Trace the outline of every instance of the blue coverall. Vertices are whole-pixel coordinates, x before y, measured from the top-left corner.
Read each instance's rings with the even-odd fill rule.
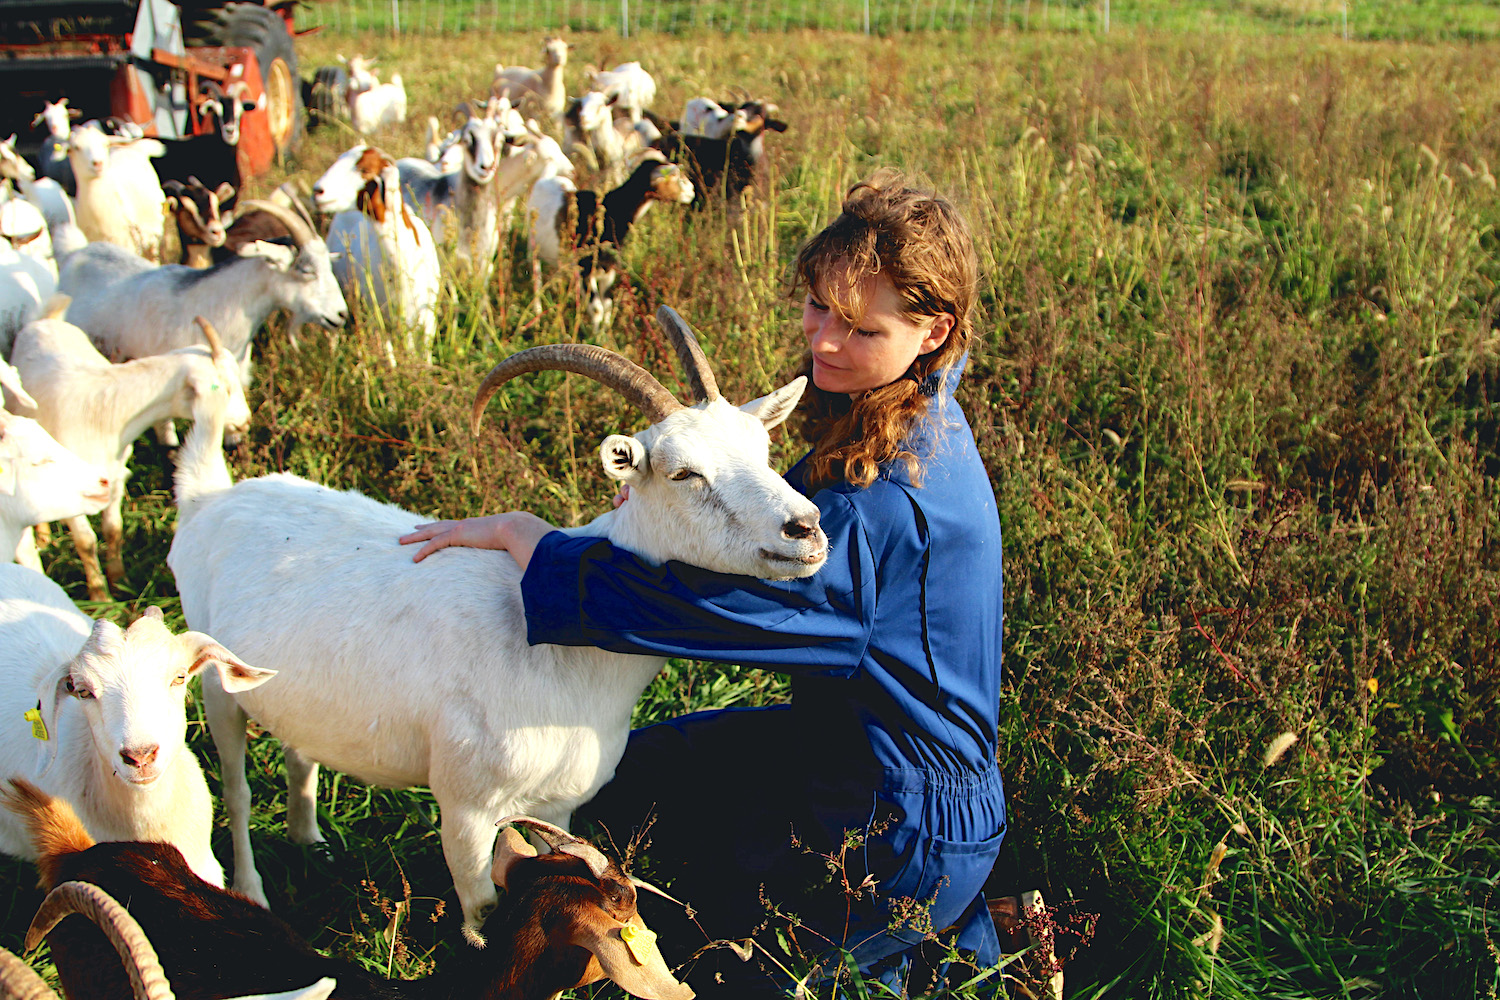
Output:
[[[931,407],[905,444],[920,460],[919,487],[895,461],[868,488],[837,484],[814,495],[831,548],[826,567],[807,580],[773,581],[713,573],[677,562],[654,566],[602,539],[549,533],[536,548],[522,583],[529,640],[754,665],[791,675],[791,705],[695,714],[634,732],[614,779],[579,816],[609,826],[617,841],[654,806],[651,855],[710,936],[743,937],[766,918],[764,898],[791,908],[826,940],[851,951],[862,972],[899,986],[911,948],[931,932],[943,932],[985,967],[998,963],[1000,947],[980,890],[998,855],[1006,825],[1003,789],[996,761],[1002,625],[1001,533],[993,494],[967,422],[950,393],[956,370],[941,390],[930,380]],[[809,850],[836,855],[847,831],[858,833],[860,846],[845,857],[851,887],[871,875],[875,892],[849,908],[843,898],[781,898],[830,872]],[[800,462],[785,478],[802,491]]]

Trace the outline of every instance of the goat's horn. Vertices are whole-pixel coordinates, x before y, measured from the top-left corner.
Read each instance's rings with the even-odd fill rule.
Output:
[[[632,875],[628,877],[633,886],[640,890],[644,890],[656,895],[680,906],[686,907],[686,904],[667,893],[658,887],[647,881]]]
[[[201,328],[212,355],[217,355],[224,350],[221,340],[215,328],[204,316],[194,316],[195,323]]]
[[[33,949],[64,918],[75,913],[86,916],[100,927],[124,962],[136,1000],[173,1000],[173,995],[156,953],[139,924],[123,907],[98,886],[82,881],[68,881],[54,888],[43,901],[26,934],[26,948]]]
[[[316,238],[316,232],[292,210],[270,201],[255,199],[240,201],[237,210],[237,217],[242,218],[251,212],[258,211],[267,213],[285,226],[297,246],[304,246]]]
[[[471,430],[477,434],[487,402],[503,383],[521,374],[544,370],[562,370],[584,375],[618,391],[654,424],[684,406],[647,371],[613,351],[592,345],[573,344],[542,345],[521,351],[496,365],[477,389],[471,416]]]
[[[714,375],[692,329],[675,310],[663,304],[657,309],[656,317],[659,324],[672,342],[678,356],[682,371],[693,391],[695,402],[714,401],[721,397]]]
[[[0,948],[0,996],[10,1000],[57,1000],[56,994],[27,963],[6,949]]]
[[[531,829],[544,839],[555,852],[570,854],[585,861],[595,878],[601,878],[609,865],[609,861],[605,855],[591,844],[550,823],[526,816],[513,816],[501,821],[500,825],[510,824]]]

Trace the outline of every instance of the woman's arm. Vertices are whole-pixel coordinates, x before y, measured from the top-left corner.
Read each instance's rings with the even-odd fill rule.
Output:
[[[508,551],[522,570],[526,570],[537,544],[545,535],[554,530],[554,526],[537,516],[525,511],[513,511],[482,517],[425,523],[398,539],[400,544],[426,543],[413,556],[413,562],[419,562],[438,550],[452,545]]]
[[[530,642],[598,646],[612,651],[700,658],[785,669],[803,667],[834,674],[852,673],[862,659],[874,619],[876,592],[874,555],[854,507],[841,494],[825,493],[818,497],[830,543],[830,559],[816,575],[798,580],[766,580],[712,572],[677,561],[655,566],[602,538],[550,533],[537,545],[521,585]]]

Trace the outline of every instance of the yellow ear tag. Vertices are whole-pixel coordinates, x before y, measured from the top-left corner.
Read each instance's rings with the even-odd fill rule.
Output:
[[[49,735],[42,718],[40,707],[28,709],[23,717],[31,723],[33,738],[44,741],[49,740]]]
[[[645,965],[653,958],[656,953],[655,942],[657,935],[648,929],[631,924],[624,924],[620,930],[620,937],[625,943],[632,956],[638,964]]]

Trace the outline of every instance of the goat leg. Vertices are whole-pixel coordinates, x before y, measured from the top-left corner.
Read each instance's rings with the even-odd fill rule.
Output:
[[[80,515],[68,519],[68,524],[85,576],[89,599],[95,601],[106,601],[110,599],[109,589],[98,559],[98,540],[86,516]]]
[[[319,764],[288,745],[283,744],[283,753],[286,767],[288,788],[287,825],[289,837],[294,843],[309,844],[326,842],[317,822],[316,799]]]

